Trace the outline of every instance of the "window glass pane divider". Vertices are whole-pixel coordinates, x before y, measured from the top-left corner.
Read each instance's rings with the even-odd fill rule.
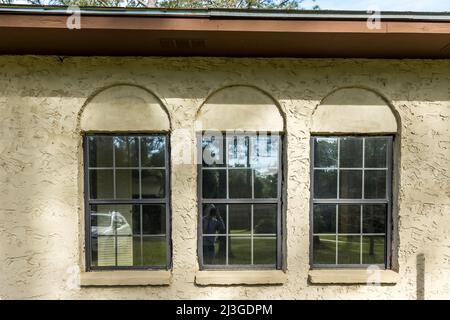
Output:
[[[335,268],[356,269],[368,268],[369,267],[376,266],[384,270],[385,266],[384,264],[339,264],[335,263],[337,264],[317,264],[313,265],[313,269],[315,270],[326,269]]]
[[[253,264],[255,265],[247,264],[241,264],[237,265],[226,265],[228,266],[222,265],[206,265],[207,269],[210,270],[223,270],[225,266],[227,271],[228,270],[250,270],[248,269],[255,270],[265,269],[264,270],[272,269],[276,268],[276,264]]]
[[[150,170],[165,170],[165,167],[147,167],[138,166],[134,167],[88,167],[89,170],[114,170],[112,169],[121,170],[137,170],[141,169]]]
[[[226,208],[226,244],[226,255],[225,264],[228,265],[229,265],[229,205],[227,205]],[[228,190],[227,191],[228,193]]]
[[[143,210],[142,205],[139,206],[140,216],[140,255],[141,265],[144,265],[143,254]],[[139,144],[140,146],[140,142],[139,140]]]
[[[235,198],[231,198],[233,199],[202,199],[202,203],[205,204],[276,204],[280,201],[277,199],[268,199],[258,198],[254,199],[248,198],[241,199]]]
[[[313,203],[316,204],[385,204],[389,203],[389,199],[313,199]]]
[[[362,235],[363,229],[363,205],[361,205],[360,208],[360,234],[361,232],[360,241],[360,264],[362,264],[363,260],[363,256],[362,252],[363,246],[363,239]]]
[[[91,199],[89,200],[89,204],[95,205],[96,204],[166,204],[166,201],[167,202],[165,198],[149,198],[147,199],[110,199],[112,200],[104,199]]]
[[[338,244],[339,226],[339,222],[338,224],[339,218],[339,207],[336,203],[336,233],[335,237],[336,241],[336,250],[335,263],[338,264],[338,253],[339,249]]]
[[[243,233],[245,234],[237,233],[236,234],[230,233],[225,233],[207,234],[205,233],[201,235],[205,237],[218,236],[224,236],[228,235],[230,237],[245,237],[247,238],[252,236],[252,234],[250,233]],[[278,235],[275,233],[270,233],[272,234],[265,233],[259,234],[253,233],[253,237],[256,238],[262,238],[275,237]],[[334,234],[335,233],[331,234],[334,235]]]
[[[116,199],[116,181],[115,158],[115,151],[114,138],[112,138],[112,143],[113,161],[113,198]]]
[[[167,235],[165,234],[135,234],[129,233],[131,234],[117,234],[118,239],[119,238],[128,237],[133,237],[137,238],[143,236],[141,237],[148,238],[152,238],[150,237],[159,238],[164,237]],[[98,235],[97,238],[106,237],[114,237],[111,235]]]
[[[229,196],[229,147],[229,138],[227,134],[225,137],[225,150],[224,155],[221,156],[225,159],[224,160],[226,169],[226,197],[228,200]],[[228,259],[228,242],[227,244],[227,261]],[[227,209],[228,211],[228,206]],[[225,156],[226,154],[226,158]]]
[[[390,168],[382,167],[378,168],[368,167],[367,168],[363,167],[354,167],[350,168],[342,167],[339,168],[335,167],[315,167],[312,169],[316,170],[320,170],[324,171],[329,170],[327,171],[338,170],[343,170],[352,171],[352,170],[356,171],[361,170],[374,171],[380,171],[384,170],[385,171],[389,169]]]
[[[158,270],[165,269],[167,265],[152,265],[150,266],[93,266],[89,269],[95,271],[107,271],[126,270]]]
[[[367,236],[384,236],[387,234],[383,233],[338,233],[339,236],[360,236],[358,235]],[[313,236],[333,236],[336,234],[334,233],[313,233]]]
[[[114,240],[115,258],[115,266],[119,265],[118,264],[118,248],[117,225],[116,226],[117,221],[117,217],[115,216],[113,216],[113,221],[114,225],[113,230],[114,228]]]
[[[262,168],[258,167],[237,166],[233,167],[228,167],[228,170],[259,170]],[[227,168],[223,166],[221,167],[215,167],[209,166],[211,167],[202,167],[202,170],[208,171],[209,170],[227,170]],[[337,168],[313,168],[316,170],[337,170]],[[142,167],[142,169],[164,169],[164,167]],[[278,168],[271,166],[267,166],[269,167],[265,167],[265,169],[270,170],[278,169]],[[120,169],[137,169],[137,167],[120,167]],[[381,170],[384,168],[373,168],[373,170]],[[108,167],[102,167],[104,168],[100,168],[101,169],[113,169]],[[100,169],[95,167],[93,167],[89,169]],[[349,168],[349,170],[356,169],[354,168]]]
[[[138,137],[138,156],[139,174],[139,199],[142,199],[142,181],[141,158],[141,137]],[[141,211],[141,224],[142,222],[142,209]],[[141,253],[142,251],[142,245],[141,247]],[[142,228],[142,225],[141,226]]]
[[[249,207],[251,207],[251,242],[251,263],[253,266],[254,262],[254,244],[253,240],[254,226],[254,206],[253,204]]]
[[[251,171],[251,198],[254,199],[255,197],[255,190],[254,183],[255,171],[254,169],[250,169]]]
[[[362,199],[366,198],[365,197],[365,188],[364,190],[365,182],[365,147],[365,138],[363,138],[362,141],[362,190],[361,188],[362,194]]]

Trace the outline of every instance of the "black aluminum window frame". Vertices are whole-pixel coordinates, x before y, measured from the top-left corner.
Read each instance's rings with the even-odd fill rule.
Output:
[[[393,196],[392,192],[393,186],[393,158],[394,150],[393,150],[395,135],[378,135],[354,134],[352,135],[312,135],[310,139],[310,231],[310,235],[309,239],[310,243],[310,252],[309,256],[310,266],[313,269],[356,269],[367,268],[373,266],[379,267],[381,269],[391,269],[392,265],[392,226]],[[387,167],[384,169],[387,171],[386,178],[386,199],[364,199],[364,189],[363,187],[361,199],[339,199],[339,189],[338,187],[336,199],[314,199],[314,175],[315,169],[314,142],[316,138],[334,139],[351,138],[382,138],[387,139],[387,153],[386,157]],[[384,264],[339,264],[336,257],[336,264],[314,264],[314,205],[316,204],[328,204],[337,206],[342,204],[357,205],[386,204],[387,208],[385,227],[385,241]],[[340,168],[339,164],[340,156],[338,151],[338,164],[336,169],[339,173]],[[364,173],[364,152],[362,158],[363,163],[361,168]],[[364,234],[361,228],[359,235],[362,237]],[[337,186],[340,183],[338,174],[337,179]],[[364,187],[364,176],[362,176],[362,184]],[[339,235],[337,228],[334,234]],[[336,224],[338,224],[338,218],[336,218]],[[338,143],[338,150],[340,148]]]
[[[203,161],[202,156],[203,150],[202,145],[203,137],[206,131],[197,133],[197,183],[198,213],[198,220],[197,247],[198,261],[200,270],[282,270],[284,256],[283,247],[283,225],[284,221],[282,213],[284,209],[283,205],[284,193],[283,195],[284,185],[284,164],[283,160],[284,140],[284,134],[280,132],[273,133],[279,137],[278,160],[278,168],[277,172],[278,176],[277,185],[277,198],[259,199],[254,197],[254,190],[252,185],[252,198],[203,198]],[[223,205],[244,204],[254,205],[263,204],[276,204],[277,208],[277,215],[276,219],[277,225],[276,230],[276,264],[223,264],[225,265],[204,264],[203,253],[203,226],[202,222],[203,212],[203,206],[209,204],[219,204]],[[228,171],[229,169],[227,165],[228,157],[228,138],[236,136],[240,137],[251,136],[256,136],[264,133],[256,131],[223,131],[221,132],[215,132],[209,136],[216,134],[221,133],[225,142],[225,148],[223,151],[226,156],[225,161],[225,165],[227,173],[227,194],[228,192]],[[228,226],[225,226],[227,242],[229,237]],[[254,178],[254,172],[252,172],[252,182]],[[243,169],[241,166],[235,169]]]
[[[92,132],[83,135],[83,154],[84,186],[85,235],[85,257],[86,261],[85,266],[85,271],[103,271],[126,270],[170,270],[172,267],[171,206],[171,186],[170,174],[171,170],[170,153],[170,136],[168,132],[152,133],[123,133],[119,132],[115,133],[98,133]],[[127,199],[90,199],[89,162],[89,137],[139,137],[139,168],[139,172],[143,167],[141,165],[141,147],[140,138],[164,136],[165,140],[165,168],[165,197],[163,198]],[[165,205],[165,219],[166,231],[165,235],[166,253],[166,265],[118,266],[92,266],[91,219],[91,205],[115,205],[139,205],[142,214],[142,205],[161,204]],[[113,151],[113,158],[115,158],[115,151]],[[142,184],[141,177],[138,183]]]

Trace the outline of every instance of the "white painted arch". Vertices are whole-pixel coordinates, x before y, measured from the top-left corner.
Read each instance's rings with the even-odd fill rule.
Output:
[[[170,120],[167,111],[161,102],[155,95],[143,88],[133,85],[124,84],[112,86],[102,90],[89,99],[83,108],[80,117],[80,130],[86,132],[94,131],[107,132],[119,132],[123,131],[144,132],[166,132],[170,131]]]
[[[343,88],[335,91],[326,97],[316,108],[312,116],[312,123],[311,132],[318,134],[350,134],[354,133],[371,134],[394,134],[398,132],[397,120],[393,111],[389,104],[378,94],[373,91],[362,88]]]
[[[205,102],[200,108],[197,114],[197,130],[222,131],[232,130],[237,131],[257,131],[280,132],[284,132],[284,118],[275,100],[266,93],[259,89],[251,86],[241,85],[236,85],[223,88],[215,92],[207,98]]]

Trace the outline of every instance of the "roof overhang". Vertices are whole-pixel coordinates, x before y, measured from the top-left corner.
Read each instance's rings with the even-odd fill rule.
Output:
[[[67,22],[72,13],[63,7],[15,7],[0,7],[0,54],[97,55],[128,56],[198,56],[305,57],[384,58],[450,58],[450,13],[383,12],[380,16],[379,28],[369,28],[367,20],[372,16],[366,12],[346,11],[282,11],[276,10],[148,9],[85,8],[80,11],[80,29],[68,29]]]

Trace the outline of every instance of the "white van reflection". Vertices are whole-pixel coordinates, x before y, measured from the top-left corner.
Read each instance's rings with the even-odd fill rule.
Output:
[[[91,212],[91,219],[92,245],[92,254],[93,264],[99,266],[132,266],[134,262],[133,259],[133,248],[132,227],[125,217],[119,211],[111,211],[107,213],[103,213]]]
[[[97,236],[118,235],[131,235],[132,231],[131,226],[121,213],[117,211],[111,211],[108,213],[91,213],[91,230],[93,237]]]

